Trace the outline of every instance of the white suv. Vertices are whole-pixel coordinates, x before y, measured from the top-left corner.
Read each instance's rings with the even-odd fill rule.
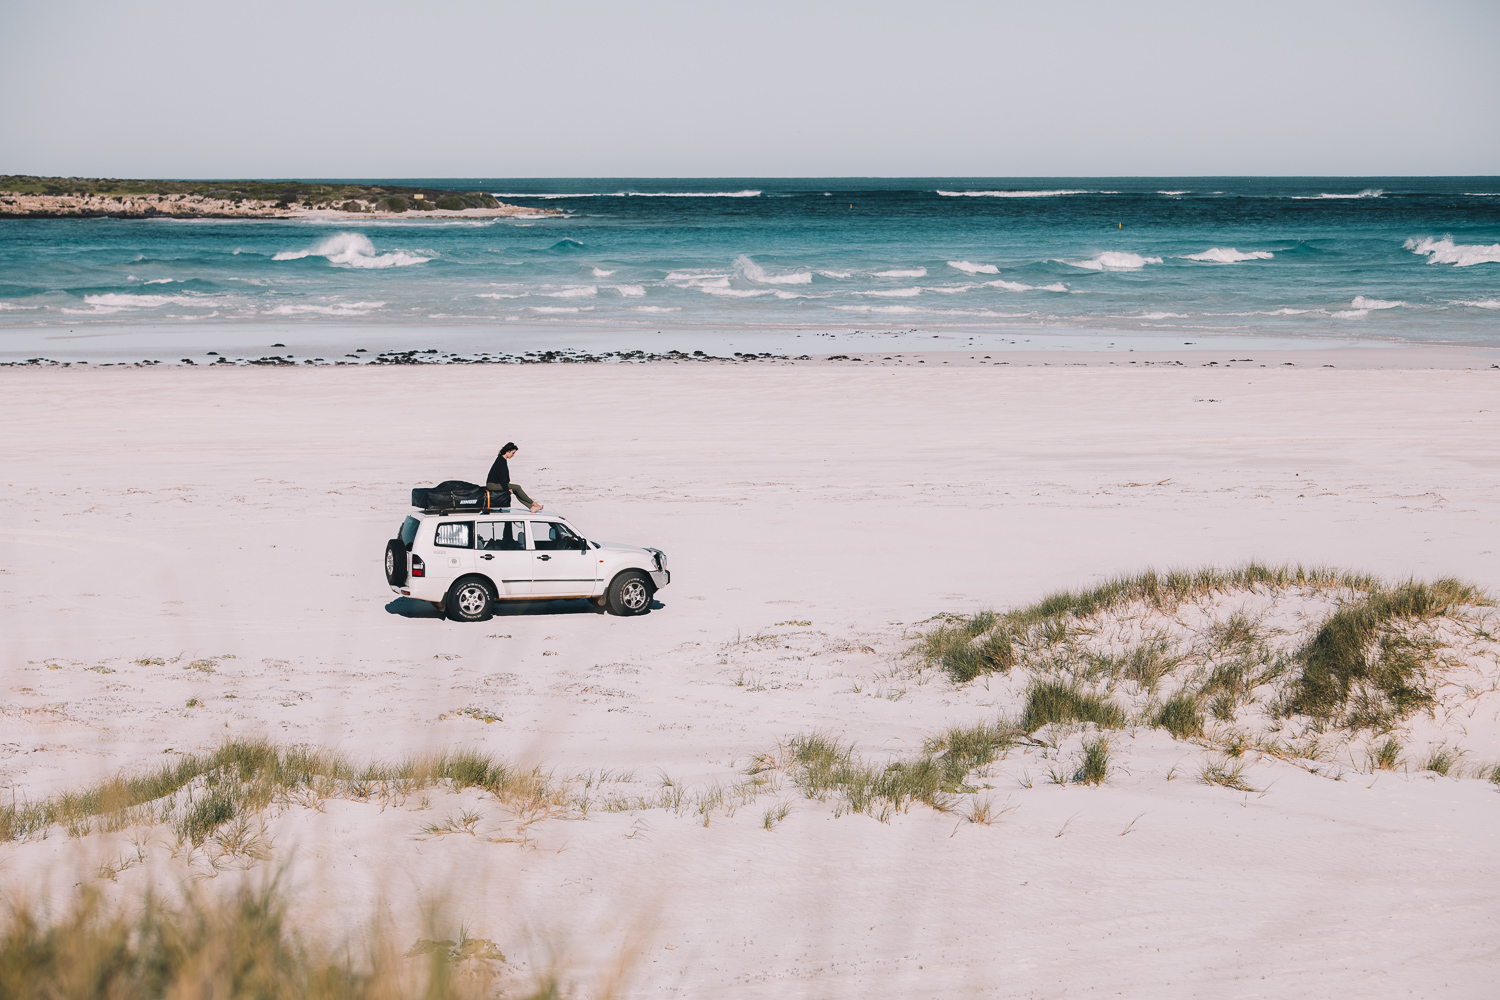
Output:
[[[533,513],[503,509],[482,513],[421,513],[406,517],[398,537],[388,541],[385,554],[386,579],[396,594],[432,602],[453,621],[484,621],[491,616],[495,601],[589,598],[618,616],[646,613],[656,590],[670,583],[665,556],[660,550],[585,539],[563,515],[551,512]]]

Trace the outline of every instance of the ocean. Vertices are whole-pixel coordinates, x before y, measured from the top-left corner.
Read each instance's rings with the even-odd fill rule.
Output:
[[[356,344],[490,351],[704,346],[714,349],[821,352],[862,338],[920,339],[929,349],[956,344],[1111,345],[1406,343],[1500,346],[1500,178],[1193,178],[655,179],[417,179],[387,182],[490,192],[508,203],[563,211],[562,216],[495,219],[283,220],[0,220],[0,354],[60,357],[202,350],[292,337],[328,353]]]

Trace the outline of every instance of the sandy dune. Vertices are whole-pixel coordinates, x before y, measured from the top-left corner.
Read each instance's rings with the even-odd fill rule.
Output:
[[[333,747],[361,759],[472,745],[565,773],[634,771],[602,793],[647,794],[668,774],[692,794],[743,781],[752,757],[810,729],[840,734],[873,755],[914,753],[927,733],[1018,708],[1010,687],[915,673],[899,657],[918,623],[940,612],[1007,606],[1139,568],[1268,561],[1340,565],[1394,577],[1456,575],[1500,592],[1500,372],[1486,370],[709,367],[581,365],[375,369],[149,369],[0,371],[4,463],[0,499],[0,782],[30,799],[242,735]],[[831,996],[1476,997],[1492,995],[1500,894],[1496,786],[1489,781],[1252,761],[1253,795],[1195,781],[1203,750],[1144,726],[1121,734],[1115,775],[1101,788],[1048,785],[1043,762],[1012,755],[987,777],[1000,818],[987,826],[919,806],[885,823],[803,800],[787,785],[733,811],[579,810],[528,825],[473,791],[392,805],[341,800],[278,812],[266,832],[295,885],[330,925],[381,901],[401,920],[432,896],[505,949],[522,976],[560,946],[586,983],[619,947],[632,954],[631,994],[733,997]],[[593,536],[664,548],[675,576],[648,617],[616,620],[580,603],[511,608],[485,625],[459,626],[392,598],[378,565],[413,484],[482,476],[498,443],[518,440],[517,479]],[[0,845],[0,886],[62,892],[126,849],[126,833],[71,839],[58,829],[47,839]],[[189,871],[155,832],[148,863],[119,875],[118,892]],[[1477,760],[1496,758],[1497,719],[1476,716],[1458,738]],[[482,815],[473,834],[420,832],[471,807]],[[779,800],[792,811],[768,833],[761,818]]]

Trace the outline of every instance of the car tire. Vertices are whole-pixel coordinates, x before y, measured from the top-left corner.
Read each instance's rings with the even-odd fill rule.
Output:
[[[390,585],[399,587],[406,583],[408,575],[407,561],[407,550],[400,539],[390,539],[386,547],[384,566],[387,579]]]
[[[445,600],[447,617],[452,621],[478,622],[487,620],[492,616],[495,596],[490,584],[480,577],[465,577],[458,580],[450,587]]]
[[[610,584],[606,596],[607,606],[611,614],[619,616],[632,616],[647,613],[654,594],[654,587],[649,577],[643,572],[632,570],[618,574]]]

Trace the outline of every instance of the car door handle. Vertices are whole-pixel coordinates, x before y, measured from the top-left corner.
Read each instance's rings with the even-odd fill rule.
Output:
[[[550,560],[550,555],[544,554],[540,554],[537,558],[542,561],[546,561]]]
[[[482,554],[481,558],[487,560],[491,560],[494,558],[493,554],[487,554]]]

